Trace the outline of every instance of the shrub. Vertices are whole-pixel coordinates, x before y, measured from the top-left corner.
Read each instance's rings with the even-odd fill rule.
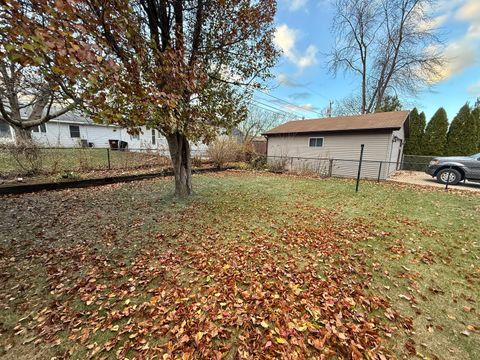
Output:
[[[35,142],[31,141],[22,141],[16,144],[2,144],[0,150],[5,151],[12,158],[19,169],[18,175],[35,175],[40,173],[42,168],[42,163],[41,150]]]
[[[266,156],[256,155],[254,155],[250,160],[250,164],[251,168],[259,170],[265,169],[267,166],[267,160]]]
[[[202,166],[203,164],[202,157],[198,155],[196,155],[192,157],[192,166],[197,168]]]
[[[236,140],[232,138],[223,137],[219,137],[213,142],[209,146],[207,152],[209,158],[212,163],[218,168],[220,168],[229,162],[232,162],[240,160],[242,156],[242,147],[238,144]]]
[[[267,165],[268,170],[272,172],[281,173],[285,171],[286,171],[286,167],[288,159],[286,158],[282,158],[278,159],[275,159],[268,162]]]
[[[243,162],[241,162],[237,164],[236,167],[237,168],[240,170],[249,170],[251,169],[251,165],[249,163]]]
[[[241,150],[242,156],[241,161],[251,162],[254,157],[257,156],[256,151],[255,153],[255,148],[252,142],[251,141],[247,141],[242,144],[242,146]]]

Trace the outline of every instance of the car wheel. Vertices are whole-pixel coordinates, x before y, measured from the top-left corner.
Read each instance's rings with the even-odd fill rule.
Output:
[[[458,184],[461,180],[461,175],[459,171],[455,169],[452,169],[447,168],[440,170],[437,174],[437,182],[441,183],[442,184],[446,184],[448,180],[448,184],[454,185]]]

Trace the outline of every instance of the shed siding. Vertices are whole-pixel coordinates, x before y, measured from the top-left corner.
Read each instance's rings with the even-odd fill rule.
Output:
[[[394,131],[391,135],[390,147],[389,152],[389,159],[388,172],[387,176],[392,175],[398,168],[398,163],[402,160],[404,144],[405,144],[405,132],[403,126],[400,130]],[[398,140],[394,142],[394,137],[398,137]]]
[[[272,159],[286,157],[320,158],[335,159],[332,164],[332,176],[338,176],[353,177],[357,175],[361,144],[365,144],[364,157],[365,161],[362,166],[362,171],[361,176],[365,178],[377,178],[379,169],[379,165],[378,161],[389,161],[391,157],[390,150],[392,142],[392,132],[370,133],[363,132],[359,133],[323,133],[304,135],[274,136],[270,136],[268,142],[268,156]],[[309,167],[313,170],[323,172],[329,171],[329,165],[327,161],[293,159],[288,161],[286,166],[296,168],[300,167],[305,168]],[[309,137],[324,137],[323,147],[309,147]],[[389,175],[390,169],[384,165],[381,177],[384,178]]]

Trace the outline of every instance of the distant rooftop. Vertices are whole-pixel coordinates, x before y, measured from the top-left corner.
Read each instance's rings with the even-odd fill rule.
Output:
[[[80,110],[72,110],[53,119],[48,122],[58,122],[74,124],[92,125],[96,125],[105,126],[109,124],[105,124],[95,123],[90,117]],[[21,110],[21,116],[25,118],[29,115],[32,110],[31,107],[26,107]],[[51,114],[57,111],[61,110],[61,107],[54,105],[50,112]],[[46,111],[44,108],[44,115]]]
[[[359,115],[324,118],[305,120],[299,120],[291,121],[270,130],[262,135],[292,134],[299,133],[337,132],[342,131],[374,130],[387,129],[400,129],[408,118],[410,111],[397,111],[395,112],[388,112]]]

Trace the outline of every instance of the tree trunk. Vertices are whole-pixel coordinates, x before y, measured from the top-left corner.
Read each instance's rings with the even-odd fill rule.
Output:
[[[367,93],[366,95],[367,90],[366,67],[365,63],[363,64],[362,75],[362,81],[361,108],[361,114],[365,114],[366,112],[366,99]]]
[[[192,191],[191,176],[191,161],[190,146],[188,141],[184,134],[177,132],[167,136],[167,141],[172,162],[175,180],[175,196],[184,197],[191,195]]]
[[[20,127],[14,126],[13,126],[15,133],[15,140],[17,144],[28,143],[32,142],[31,129],[25,129]]]
[[[374,111],[377,112],[379,112],[378,111],[382,105],[383,99],[385,95],[385,92],[386,88],[380,83],[376,91],[376,102],[374,107]]]

